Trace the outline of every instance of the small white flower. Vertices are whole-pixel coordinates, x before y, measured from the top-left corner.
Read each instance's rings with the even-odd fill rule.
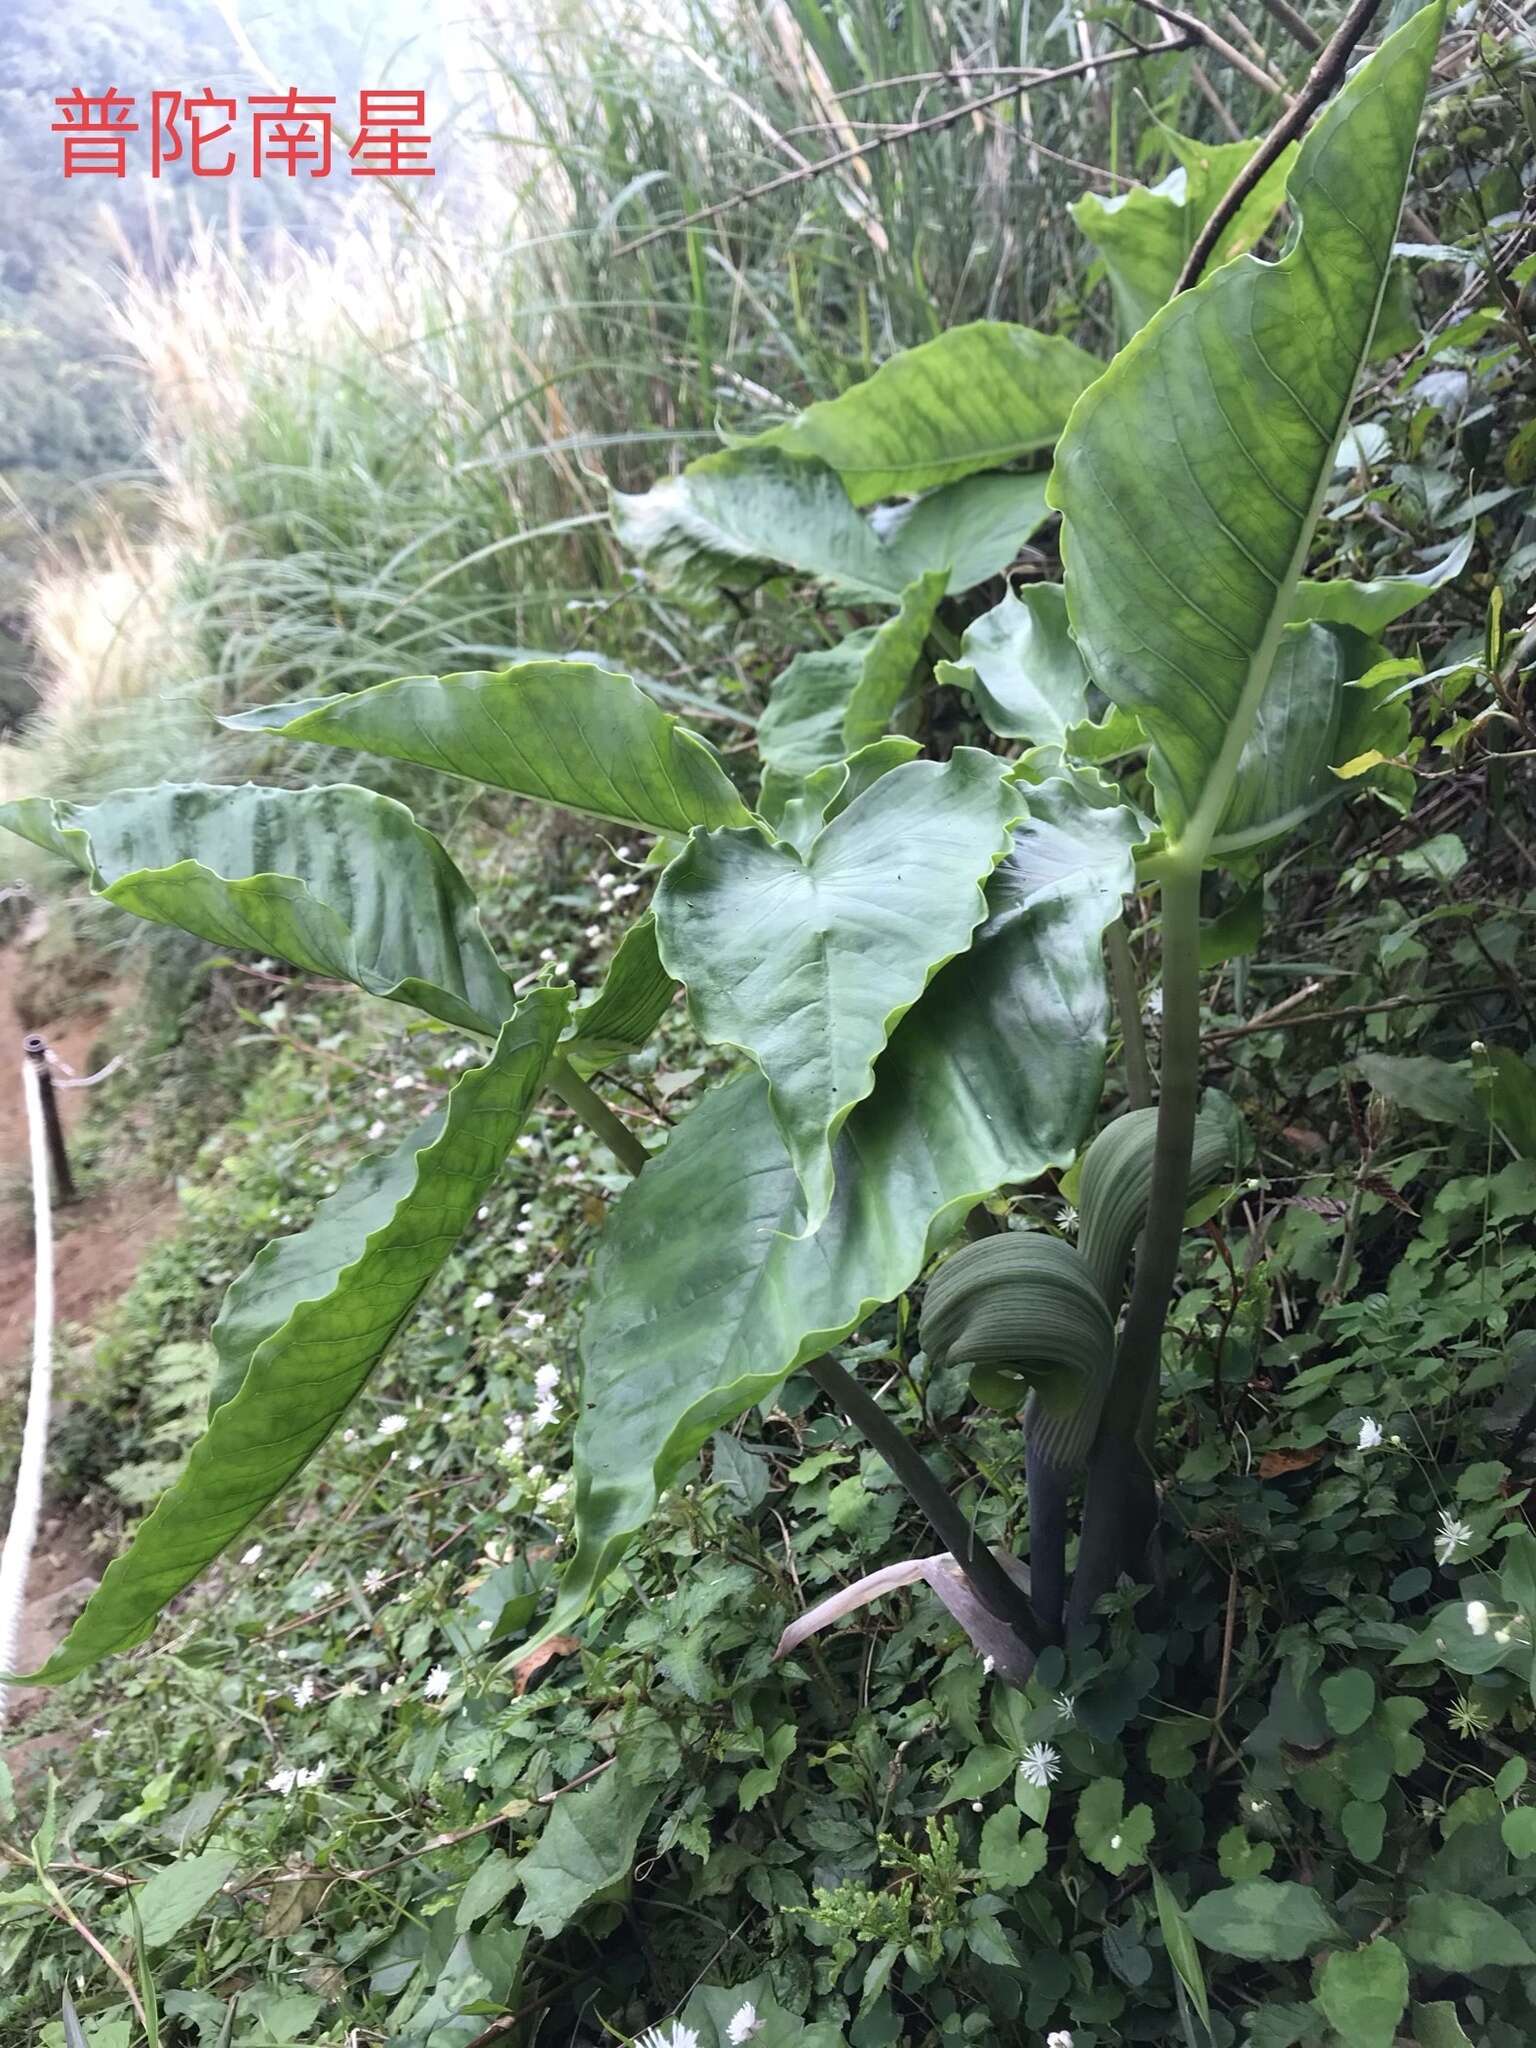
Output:
[[[260,1560],[263,1554],[263,1546],[260,1542],[250,1545],[242,1555],[239,1561],[241,1565],[249,1567],[256,1565]]]
[[[1472,1600],[1466,1604],[1466,1622],[1471,1633],[1480,1637],[1488,1633],[1490,1626],[1490,1615],[1486,1604],[1480,1600]]]
[[[1507,1627],[1502,1627],[1494,1631],[1494,1641],[1501,1646],[1505,1646],[1511,1641],[1511,1630]]]
[[[561,1480],[553,1483],[546,1489],[541,1497],[543,1503],[550,1504],[556,1503],[565,1496],[568,1490],[568,1485],[566,1481]]]
[[[520,1310],[519,1312],[525,1324],[530,1331],[543,1327],[547,1321],[547,1315],[543,1312],[531,1310]]]
[[[982,1664],[983,1676],[991,1675],[995,1667],[995,1658],[990,1654],[983,1656]]]
[[[530,1134],[524,1134],[516,1140],[518,1149],[526,1153],[534,1152],[538,1147],[539,1140]]]
[[[978,1799],[971,1802],[972,1812],[980,1815],[984,1810],[984,1802]]]
[[[537,1269],[527,1274],[525,1283],[526,1287],[532,1289],[540,1287],[544,1285],[547,1275],[544,1269]]]
[[[300,1769],[296,1774],[296,1785],[301,1788],[312,1788],[320,1784],[326,1776],[328,1767],[322,1763],[306,1769]]]
[[[481,1205],[477,1211],[477,1220],[485,1220],[489,1217],[490,1211],[489,1205]]]
[[[385,1582],[386,1574],[382,1567],[372,1566],[365,1572],[362,1583],[365,1592],[372,1594],[377,1592]]]
[[[1037,1741],[1024,1750],[1019,1771],[1027,1783],[1039,1789],[1046,1789],[1060,1773],[1059,1753],[1052,1745]]]
[[[633,849],[630,845],[626,844],[618,847],[616,851],[619,859],[627,861],[633,858]]]
[[[491,1290],[482,1290],[474,1299],[473,1306],[476,1310],[494,1306],[495,1296]]]
[[[558,1389],[560,1378],[559,1369],[551,1364],[544,1364],[537,1369],[534,1382],[536,1395],[542,1400],[550,1398]]]
[[[555,970],[556,974],[563,977],[569,974],[570,967],[570,963],[567,959],[556,962]]]
[[[422,1456],[418,1454],[411,1454],[406,1461],[406,1469],[412,1472],[419,1471],[424,1463]]]
[[[415,1077],[406,1073],[401,1073],[394,1077],[391,1086],[396,1091],[401,1091],[414,1085]]]
[[[1073,2034],[1068,2030],[1063,2029],[1053,2031],[1047,2035],[1046,2048],[1073,2048]]]
[[[537,1402],[531,1416],[531,1426],[535,1431],[542,1430],[555,1420],[558,1413],[558,1403],[553,1398]]]
[[[472,1784],[477,1781],[477,1766],[469,1765],[462,1770],[462,1777],[464,1782]]]
[[[350,1444],[356,1441],[357,1433],[354,1429],[348,1428],[342,1434],[342,1442],[345,1444]]]
[[[1055,1696],[1053,1706],[1061,1722],[1069,1724],[1075,1720],[1075,1705],[1070,1695],[1064,1692]]]
[[[1381,1426],[1375,1419],[1367,1416],[1361,1419],[1357,1443],[1357,1448],[1362,1451],[1378,1448],[1383,1443],[1383,1434]]]
[[[440,1699],[448,1692],[451,1682],[451,1675],[445,1667],[434,1665],[423,1684],[423,1695],[428,1699]]]
[[[1248,1802],[1250,1811],[1256,1815],[1268,1811],[1269,1801],[1252,1796]]]
[[[1440,1530],[1435,1540],[1434,1549],[1437,1560],[1442,1566],[1453,1562],[1459,1551],[1475,1542],[1475,1531],[1464,1521],[1458,1518],[1449,1510],[1443,1510],[1440,1516]]]
[[[369,1126],[366,1135],[369,1142],[376,1142],[384,1137],[387,1127],[383,1119],[377,1117]]]
[[[1058,1206],[1057,1219],[1059,1225],[1065,1232],[1073,1232],[1077,1229],[1079,1218],[1077,1209],[1069,1203],[1063,1203]]]
[[[727,2024],[727,2038],[733,2048],[738,2048],[760,2031],[762,2023],[752,2002],[747,2000],[738,2009]]]
[[[295,1707],[301,1709],[307,1708],[313,1701],[315,1694],[315,1687],[313,1677],[306,1675],[296,1687],[292,1688],[292,1696]]]
[[[1110,1837],[1109,1846],[1112,1850],[1118,1850],[1122,1844],[1122,1837],[1118,1832]]]
[[[396,1413],[383,1418],[378,1425],[377,1435],[381,1438],[388,1438],[400,1434],[409,1427],[409,1417]]]
[[[298,1779],[298,1772],[290,1767],[276,1771],[266,1782],[267,1790],[284,1797],[292,1793]]]
[[[634,2048],[698,2048],[698,2036],[696,2030],[687,2027],[680,2021],[673,2020],[669,2025],[648,2029],[635,2040]]]
[[[539,957],[541,961],[548,962],[553,962],[556,956],[553,948],[545,947],[540,950]]]
[[[602,938],[602,927],[595,924],[585,928],[584,936],[590,941],[595,942]]]
[[[310,1596],[314,1602],[324,1602],[333,1596],[335,1592],[335,1585],[327,1579],[317,1579],[312,1586]]]
[[[639,892],[640,885],[633,881],[627,881],[615,887],[612,893],[615,900],[623,900],[635,895]]]

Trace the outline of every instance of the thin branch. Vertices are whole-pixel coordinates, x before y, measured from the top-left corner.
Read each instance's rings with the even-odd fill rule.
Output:
[[[1461,989],[1431,991],[1329,1010],[1308,1012],[1300,1015],[1281,1016],[1272,1012],[1241,1025],[1219,1029],[1205,1034],[1203,1042],[1209,1045],[1221,1044],[1271,1030],[1300,1028],[1314,1024],[1329,1024],[1400,1009],[1430,1006],[1439,1003],[1461,1002],[1493,993],[1507,993],[1507,986],[1500,981]]]
[[[1164,0],[1137,0],[1164,22],[1196,40],[1259,88],[1289,104],[1290,96],[1281,82],[1206,22],[1177,8],[1164,4]]]
[[[1048,85],[1095,72],[1113,64],[1141,60],[1148,52],[1135,48],[1098,54],[1089,62],[1078,62],[1013,82],[937,115],[907,123],[818,160],[803,169],[793,169],[759,185],[736,193],[672,222],[657,227],[614,251],[616,258],[628,256],[667,235],[694,228],[736,208],[841,167],[881,149],[922,134],[936,132],[972,117],[977,113]],[[1153,46],[1151,54],[1164,55],[1194,47],[1202,38],[1188,32]]]
[[[1322,47],[1322,40],[1296,9],[1289,4],[1289,0],[1260,0],[1260,5],[1310,54],[1316,54]]]
[[[1357,0],[1316,62],[1301,91],[1237,177],[1197,237],[1175,285],[1175,296],[1195,284],[1241,205],[1341,80],[1349,59],[1380,7],[1380,0]]]

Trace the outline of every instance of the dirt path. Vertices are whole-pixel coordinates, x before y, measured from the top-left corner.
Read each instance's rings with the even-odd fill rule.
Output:
[[[0,1389],[8,1394],[24,1385],[31,1354],[34,1274],[26,1113],[19,1069],[23,1029],[41,1029],[51,1049],[78,1074],[87,1073],[99,1040],[124,1000],[122,991],[107,986],[90,994],[69,1016],[52,1025],[17,1015],[24,940],[0,950]],[[130,1178],[91,1187],[78,1202],[56,1211],[56,1325],[66,1341],[71,1328],[88,1332],[125,1290],[146,1250],[173,1226],[178,1212],[174,1189],[161,1182]],[[46,1515],[37,1536],[21,1625],[20,1668],[35,1669],[66,1631],[102,1568],[90,1521],[77,1509]],[[37,1738],[37,1744],[12,1740],[42,1696],[24,1691],[13,1694],[4,1752],[13,1765],[35,1746],[64,1741],[63,1737]],[[89,1090],[57,1091],[66,1138],[87,1112]],[[56,1402],[68,1396],[67,1363],[56,1356]],[[10,1510],[1,1502],[0,1536]]]

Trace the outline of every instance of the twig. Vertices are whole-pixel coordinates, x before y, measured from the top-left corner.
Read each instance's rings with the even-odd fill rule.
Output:
[[[40,1864],[35,1863],[34,1868],[55,1912],[95,1953],[123,1985],[140,2026],[148,2034],[149,2028],[144,2009],[131,1976],[103,1943],[74,1911],[61,1891]]]
[[[1289,0],[1260,0],[1260,4],[1307,51],[1314,54],[1322,48],[1322,40],[1296,9],[1289,4]]]
[[[1318,1023],[1333,1023],[1399,1009],[1468,1000],[1488,994],[1507,992],[1505,983],[1496,982],[1463,989],[1431,991],[1334,1009],[1280,1017],[1273,1012],[1241,1025],[1221,1029],[1204,1034],[1206,1044],[1224,1043],[1268,1030],[1297,1028]]]
[[[1164,22],[1200,42],[1259,88],[1290,104],[1290,97],[1284,85],[1206,22],[1177,8],[1164,4],[1164,0],[1138,0],[1140,4]]]
[[[1206,1754],[1206,1770],[1213,1770],[1220,1736],[1220,1725],[1225,1709],[1233,1650],[1238,1586],[1238,1577],[1235,1568],[1230,1575],[1218,1685],[1211,1735]]]
[[[1301,91],[1237,177],[1197,237],[1175,285],[1175,297],[1196,282],[1242,204],[1341,79],[1350,56],[1378,10],[1381,0],[1357,0],[1316,62]]]
[[[1019,80],[934,116],[906,123],[807,165],[781,174],[757,186],[737,192],[668,224],[661,225],[615,250],[615,258],[631,255],[667,235],[694,228],[731,210],[836,169],[879,150],[921,134],[935,132],[973,117],[976,113],[1052,83],[1058,83],[1121,62],[1141,60],[1148,53],[1138,47],[1096,55],[1089,64],[1081,61]],[[1202,38],[1186,33],[1153,46],[1152,54],[1163,55],[1194,47]]]

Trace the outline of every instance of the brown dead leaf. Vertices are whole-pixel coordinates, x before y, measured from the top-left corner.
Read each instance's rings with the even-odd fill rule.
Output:
[[[518,1696],[524,1694],[533,1676],[547,1663],[556,1657],[570,1654],[579,1650],[581,1646],[579,1639],[568,1635],[558,1635],[548,1639],[525,1657],[515,1662],[512,1668],[515,1676],[515,1691]]]
[[[1308,1127],[1299,1125],[1290,1125],[1283,1128],[1280,1134],[1283,1139],[1295,1149],[1316,1154],[1325,1150],[1327,1141],[1321,1134]]]
[[[1260,1479],[1267,1479],[1305,1469],[1318,1462],[1322,1455],[1323,1445],[1317,1445],[1306,1449],[1276,1449],[1265,1452],[1260,1459],[1258,1469]]]

